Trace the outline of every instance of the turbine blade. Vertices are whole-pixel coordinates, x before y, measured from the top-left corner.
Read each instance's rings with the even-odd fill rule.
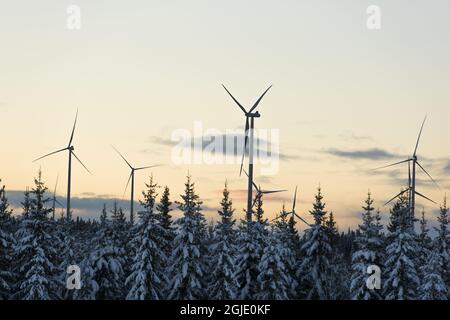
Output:
[[[253,208],[256,204],[257,200],[259,196],[259,194],[257,194],[253,202],[252,207]]]
[[[135,172],[136,171],[147,169],[162,166],[158,164],[159,165],[155,165],[143,167],[135,168]]]
[[[306,221],[306,220],[301,217],[296,213],[294,211],[294,215],[303,222],[310,227],[312,226]]]
[[[247,111],[245,109],[235,98],[222,83],[223,88],[227,91],[227,92],[230,96],[235,102],[244,113],[247,114]]]
[[[249,113],[251,113],[259,104],[262,99],[270,89],[271,89],[272,85],[268,87],[260,97],[255,103],[251,109],[250,108]]]
[[[32,161],[35,162],[49,156],[63,151],[68,150],[67,146],[66,148],[61,149],[47,154]]]
[[[260,189],[258,187],[255,183],[256,182],[252,181],[253,186],[259,194],[260,193],[261,193]],[[246,175],[248,177],[249,179],[249,177],[246,171],[244,169],[243,171]]]
[[[416,191],[415,194],[416,192],[416,196],[417,195],[437,205],[437,203],[429,198],[420,193]]]
[[[56,193],[57,188],[59,177],[59,172],[57,175],[54,191],[54,196]]]
[[[132,170],[133,168],[131,165],[121,153],[113,146],[112,147],[120,156],[127,164]]]
[[[133,173],[132,171],[130,174],[125,188],[124,191],[122,198],[124,198],[126,192],[129,184],[131,180]]]
[[[292,212],[295,212],[296,203],[297,195],[297,185],[295,190],[293,204]]]
[[[402,195],[406,192],[410,190],[410,188],[407,189],[402,191],[394,197],[392,198],[387,202],[382,206],[385,206],[394,200]]]
[[[270,194],[284,192],[288,191],[286,190],[275,190],[273,191],[261,191],[262,194]]]
[[[64,207],[64,206],[60,201],[55,199],[55,201],[59,206]]]
[[[422,124],[418,137],[417,141],[413,155],[414,156],[416,156],[417,151],[419,144],[423,129],[425,123],[427,119],[427,117],[426,115],[422,123]]]
[[[412,159],[408,159],[406,160],[400,161],[392,164],[380,167],[374,169],[372,170],[377,170],[386,168],[398,165],[404,163],[412,161],[410,160]]]
[[[246,119],[245,129],[244,136],[245,134],[244,141],[244,145],[242,157],[240,171],[240,177],[242,173],[245,156],[247,149],[248,140],[248,136],[249,132],[248,133],[249,127],[249,119],[247,116]]]
[[[84,168],[88,173],[92,175],[92,173],[83,163],[76,155],[72,150],[72,154],[76,159]]]
[[[430,179],[436,186],[439,190],[442,190],[439,185],[432,177],[424,168],[417,160],[416,162],[417,164],[422,170]]]
[[[78,109],[77,107],[76,115],[72,131],[69,142],[68,147],[70,147],[72,143],[73,139],[76,126],[78,114]]]

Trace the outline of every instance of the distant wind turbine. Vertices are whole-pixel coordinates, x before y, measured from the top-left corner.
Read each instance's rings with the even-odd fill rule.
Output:
[[[134,224],[134,188],[135,172],[138,171],[151,168],[160,166],[161,165],[156,165],[136,168],[132,166],[122,154],[113,146],[112,147],[126,163],[129,167],[131,170],[124,192],[125,194],[131,179],[131,185],[130,216],[130,222]]]
[[[278,217],[272,220],[273,221],[277,220],[288,215],[291,215],[291,219],[294,221],[296,216],[299,219],[308,226],[311,227],[311,224],[310,224],[304,219],[297,214],[295,210],[296,206],[297,192],[297,185],[295,191],[294,196],[292,210],[291,212],[287,212],[283,215],[278,216]]]
[[[71,209],[70,205],[71,195],[71,174],[72,156],[74,156],[77,161],[81,164],[88,173],[92,174],[89,170],[83,163],[76,155],[74,152],[74,147],[72,144],[74,136],[75,129],[76,127],[78,114],[78,110],[77,110],[75,119],[72,131],[68,145],[68,146],[62,149],[52,152],[34,160],[33,162],[35,162],[49,156],[60,152],[67,151],[69,152],[68,167],[68,174],[67,205],[67,209],[66,216],[68,220],[71,219]]]
[[[58,173],[56,180],[55,186],[53,194],[52,212],[52,217],[53,221],[55,219],[55,215],[56,205],[57,204],[62,207],[64,207],[63,206],[59,200],[57,200],[56,195],[57,187],[59,178],[59,174]]]
[[[435,204],[437,203],[426,196],[416,191],[416,176],[417,166],[422,170],[437,187],[439,190],[440,188],[437,183],[433,178],[424,168],[418,161],[417,152],[422,133],[427,117],[425,117],[422,123],[412,157],[408,158],[408,159],[375,169],[376,170],[395,166],[404,163],[408,163],[408,188],[402,191],[394,197],[384,204],[385,205],[390,203],[407,192],[409,192],[408,201],[409,201],[410,213],[413,222],[415,218],[416,195],[425,199]]]
[[[240,169],[240,176],[242,173],[245,155],[247,151],[247,145],[250,141],[249,148],[249,163],[248,186],[247,213],[247,221],[252,221],[252,213],[251,215],[253,195],[252,197],[253,173],[254,141],[254,119],[260,117],[259,111],[253,112],[258,106],[262,99],[272,86],[268,87],[254,104],[248,111],[242,106],[228,90],[223,84],[222,86],[226,91],[243,112],[246,118],[245,127],[245,138],[244,147]]]
[[[255,206],[258,199],[263,198],[261,197],[265,194],[270,194],[284,192],[288,191],[286,190],[262,190],[260,186],[256,185],[256,183],[252,181],[252,184],[256,191],[256,195],[251,206],[251,210]],[[244,170],[243,170],[246,175],[248,176],[247,172]]]

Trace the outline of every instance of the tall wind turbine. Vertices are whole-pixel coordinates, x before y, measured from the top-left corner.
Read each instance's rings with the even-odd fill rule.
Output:
[[[155,167],[158,167],[159,165],[148,166],[144,167],[136,167],[138,168],[133,167],[121,153],[113,146],[112,145],[113,148],[127,164],[131,170],[131,172],[128,179],[124,193],[125,192],[126,192],[131,179],[131,190],[130,211],[130,222],[134,224],[134,188],[135,172],[138,171]]]
[[[59,200],[58,201],[56,197],[56,193],[59,177],[59,175],[57,175],[57,177],[53,194],[52,203],[52,217],[53,221],[55,219],[55,215],[56,205],[57,204],[62,207],[64,207],[63,206]]]
[[[247,151],[247,145],[249,141],[249,161],[248,188],[247,211],[247,221],[252,221],[252,216],[251,212],[252,208],[252,193],[253,177],[254,137],[254,119],[260,117],[259,111],[253,112],[258,106],[262,99],[272,86],[268,87],[254,104],[248,111],[242,106],[228,90],[223,84],[223,87],[234,101],[244,113],[246,118],[245,127],[245,138],[244,147],[240,169],[240,176],[242,173],[245,155]]]
[[[407,192],[409,192],[409,196],[408,198],[410,210],[410,214],[413,222],[415,218],[416,196],[421,197],[431,202],[437,204],[433,200],[420,193],[416,189],[416,179],[417,167],[419,167],[440,190],[440,187],[430,174],[425,170],[418,160],[417,153],[422,133],[427,117],[425,117],[422,123],[412,157],[402,161],[378,168],[376,170],[390,167],[405,163],[408,163],[408,188],[402,191],[397,195],[388,201],[385,205],[386,205]]]
[[[304,223],[308,226],[311,227],[311,225],[304,219],[297,214],[295,210],[296,206],[297,192],[297,185],[295,191],[294,196],[292,210],[291,212],[287,212],[284,216],[291,215],[291,219],[295,221],[295,217],[302,221]],[[277,220],[283,217],[283,215],[281,215],[276,218],[271,221],[273,221]]]
[[[67,151],[69,152],[68,167],[68,176],[67,199],[67,209],[66,216],[68,220],[71,219],[70,203],[71,197],[71,172],[72,160],[72,156],[74,156],[77,161],[81,164],[88,173],[92,174],[89,170],[83,163],[76,155],[74,152],[74,147],[72,144],[74,136],[75,129],[76,127],[78,114],[78,110],[77,110],[75,119],[69,142],[67,147],[61,149],[50,153],[43,156],[34,160],[33,162],[35,162],[49,156],[60,152]]]

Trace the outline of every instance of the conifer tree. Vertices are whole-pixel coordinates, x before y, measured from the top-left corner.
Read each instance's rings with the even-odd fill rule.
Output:
[[[352,272],[350,289],[351,291],[351,299],[356,300],[381,300],[382,296],[380,291],[376,289],[372,290],[368,288],[366,283],[369,275],[367,273],[369,266],[374,265],[383,268],[383,253],[384,245],[382,235],[382,226],[380,223],[380,217],[379,212],[374,214],[373,200],[370,193],[370,191],[363,207],[362,222],[359,226],[355,241],[356,249],[352,256]]]
[[[432,240],[429,235],[429,230],[427,227],[427,221],[425,218],[425,211],[422,209],[421,218],[419,221],[420,225],[420,232],[418,235],[417,242],[419,250],[418,256],[416,257],[416,261],[420,275],[420,278],[423,279],[424,277],[423,271],[425,271],[424,267],[428,264],[428,259],[433,249],[432,246]]]
[[[123,211],[118,206],[115,201],[111,221],[104,221],[94,238],[95,247],[90,257],[90,267],[92,271],[87,270],[92,273],[92,280],[96,283],[90,282],[86,284],[93,288],[98,289],[96,293],[96,299],[103,300],[119,300],[125,298],[125,289],[123,285],[125,281],[126,252],[125,248],[126,234],[126,220]]]
[[[297,263],[299,257],[298,253],[300,244],[298,238],[298,233],[295,227],[296,222],[292,216],[288,220],[284,203],[281,212],[275,222],[272,236],[277,238],[278,250],[284,266],[286,270],[287,281],[286,285],[288,290],[287,294],[289,299],[298,299],[298,282],[296,277]]]
[[[310,212],[313,217],[315,222],[310,228],[305,231],[304,238],[304,242],[301,249],[304,253],[304,258],[301,262],[298,272],[298,277],[301,278],[301,286],[306,293],[306,299],[316,299],[323,300],[330,299],[330,293],[328,289],[329,284],[332,279],[330,279],[330,262],[332,249],[331,248],[327,229],[325,225],[325,220],[327,212],[325,210],[325,203],[323,203],[323,197],[320,186],[313,205],[313,210]]]
[[[183,195],[181,195],[182,201],[177,203],[179,209],[183,212],[183,216],[175,222],[178,227],[178,233],[174,240],[174,246],[171,258],[170,268],[171,280],[169,286],[169,298],[177,300],[195,300],[205,298],[206,294],[203,281],[205,274],[206,258],[205,260],[206,250],[203,242],[205,238],[206,230],[206,223],[201,210],[201,202],[195,191],[195,186],[188,174],[185,186],[185,190]]]
[[[416,236],[413,230],[409,206],[406,198],[400,198],[391,211],[391,233],[389,237],[390,242],[386,249],[386,253],[387,257],[385,263],[385,268],[386,280],[384,283],[384,297],[388,300],[413,300],[418,299],[418,290],[420,282],[416,260],[419,250],[417,245]]]
[[[225,187],[223,191],[223,198],[221,202],[221,208],[218,212],[220,219],[215,228],[214,233],[213,243],[211,247],[211,264],[212,268],[211,275],[212,280],[208,292],[209,298],[216,300],[231,300],[236,298],[237,283],[234,275],[235,269],[236,240],[234,227],[235,221],[233,218],[234,211],[230,197],[227,183],[225,183]]]
[[[155,202],[157,195],[157,184],[153,182],[152,175],[148,184],[146,184],[147,190],[143,192],[144,200],[140,202],[144,210],[138,212],[139,220],[138,224],[134,227],[132,245],[137,247],[131,269],[131,273],[126,281],[126,285],[130,287],[127,297],[128,300],[159,300],[164,298],[164,290],[168,280],[166,276],[164,268],[167,264],[164,249],[167,244],[167,240],[166,229],[161,226],[155,211]]]
[[[175,237],[175,229],[173,225],[172,218],[170,212],[172,211],[171,207],[172,203],[170,200],[170,191],[168,187],[169,186],[165,186],[160,200],[160,203],[156,205],[157,215],[158,220],[160,221],[160,225],[164,228],[166,232],[165,232],[167,239],[168,244],[166,250],[165,248],[166,255],[170,256],[172,243]]]
[[[278,237],[272,232],[268,237],[267,244],[264,249],[261,259],[258,264],[259,275],[256,277],[259,285],[259,290],[255,297],[259,300],[285,300],[289,298],[289,285],[292,280],[289,276],[288,269],[285,264],[286,261],[283,256],[284,249]]]
[[[423,276],[422,283],[419,291],[421,300],[447,300],[448,294],[448,289],[442,277],[442,260],[437,250],[433,250],[428,253],[426,264],[422,268],[421,273]]]
[[[52,226],[48,216],[52,209],[46,206],[50,199],[45,196],[47,189],[42,179],[40,170],[38,176],[35,180],[35,186],[32,190],[29,202],[29,212],[24,217],[21,222],[21,226],[16,235],[18,239],[15,249],[15,259],[17,267],[17,274],[21,277],[13,297],[13,298],[28,300],[45,300],[58,299],[59,286],[59,282],[56,276],[57,272],[57,266],[53,263],[56,261],[55,238],[51,233]]]
[[[437,228],[435,228],[437,235],[434,242],[435,242],[434,246],[436,247],[438,253],[441,260],[440,263],[442,267],[442,277],[447,287],[448,291],[450,291],[450,230],[449,227],[450,218],[448,214],[449,210],[447,206],[447,202],[444,198],[444,202],[440,209],[439,215],[437,219],[439,224]],[[450,292],[448,297],[450,298]]]
[[[13,280],[14,278],[12,270],[13,262],[13,253],[14,239],[12,235],[12,225],[13,223],[11,215],[13,211],[9,209],[9,204],[6,196],[5,187],[4,185],[0,187],[0,300],[4,300],[8,299],[12,292],[13,288]]]

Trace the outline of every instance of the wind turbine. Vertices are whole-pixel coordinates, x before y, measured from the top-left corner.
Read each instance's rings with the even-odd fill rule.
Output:
[[[408,163],[408,188],[402,191],[394,197],[384,204],[386,205],[407,192],[409,192],[409,196],[408,198],[411,218],[413,222],[415,218],[415,211],[416,195],[425,199],[435,204],[437,203],[416,190],[416,179],[417,167],[419,167],[440,190],[439,186],[433,178],[418,161],[417,152],[422,133],[427,117],[425,117],[422,123],[412,157],[402,161],[378,168],[376,170],[395,166],[404,163]]]
[[[32,162],[35,162],[49,156],[60,152],[67,151],[69,152],[68,167],[68,174],[67,205],[67,209],[66,216],[68,220],[71,218],[70,204],[71,196],[71,172],[72,160],[72,156],[74,156],[77,161],[81,164],[88,173],[92,174],[89,170],[83,163],[76,155],[74,152],[74,147],[72,144],[74,136],[74,134],[77,122],[78,112],[78,108],[76,114],[76,115],[68,146],[59,150],[50,153],[36,159]]]
[[[290,215],[292,220],[295,220],[295,216],[308,226],[311,227],[311,225],[304,219],[297,214],[295,210],[296,205],[297,193],[297,187],[296,185],[293,202],[292,211],[290,212],[285,213],[284,217],[285,216]],[[274,221],[279,219],[284,216],[281,215],[276,218],[271,221]]]
[[[247,221],[252,221],[252,216],[251,212],[252,208],[252,202],[253,168],[253,158],[254,156],[253,152],[254,146],[254,119],[260,117],[259,111],[253,112],[258,106],[262,99],[272,86],[268,87],[254,104],[248,111],[242,106],[228,90],[223,84],[222,86],[226,91],[243,112],[246,118],[245,127],[245,138],[244,147],[240,169],[240,176],[242,173],[245,155],[247,150],[247,145],[250,141],[249,148],[249,163],[248,186],[247,213]]]
[[[265,194],[270,194],[284,192],[288,191],[286,190],[262,190],[260,186],[256,185],[256,183],[252,181],[252,184],[256,191],[256,195],[255,198],[252,203],[250,211],[251,210],[252,210],[254,206],[255,206],[258,199],[263,198],[261,197]],[[248,176],[247,172],[244,170],[243,170],[246,175]]]
[[[60,201],[56,199],[56,192],[59,178],[59,174],[58,173],[56,180],[55,186],[53,194],[52,212],[52,217],[53,221],[55,219],[55,215],[56,205],[57,204],[62,207],[64,207],[63,206]]]
[[[136,167],[138,168],[133,167],[121,153],[113,146],[112,145],[113,148],[127,164],[131,170],[124,192],[125,194],[131,179],[131,190],[130,211],[130,222],[133,223],[134,221],[134,186],[135,172],[138,171],[155,167],[158,167],[159,165],[148,166],[144,167]]]

